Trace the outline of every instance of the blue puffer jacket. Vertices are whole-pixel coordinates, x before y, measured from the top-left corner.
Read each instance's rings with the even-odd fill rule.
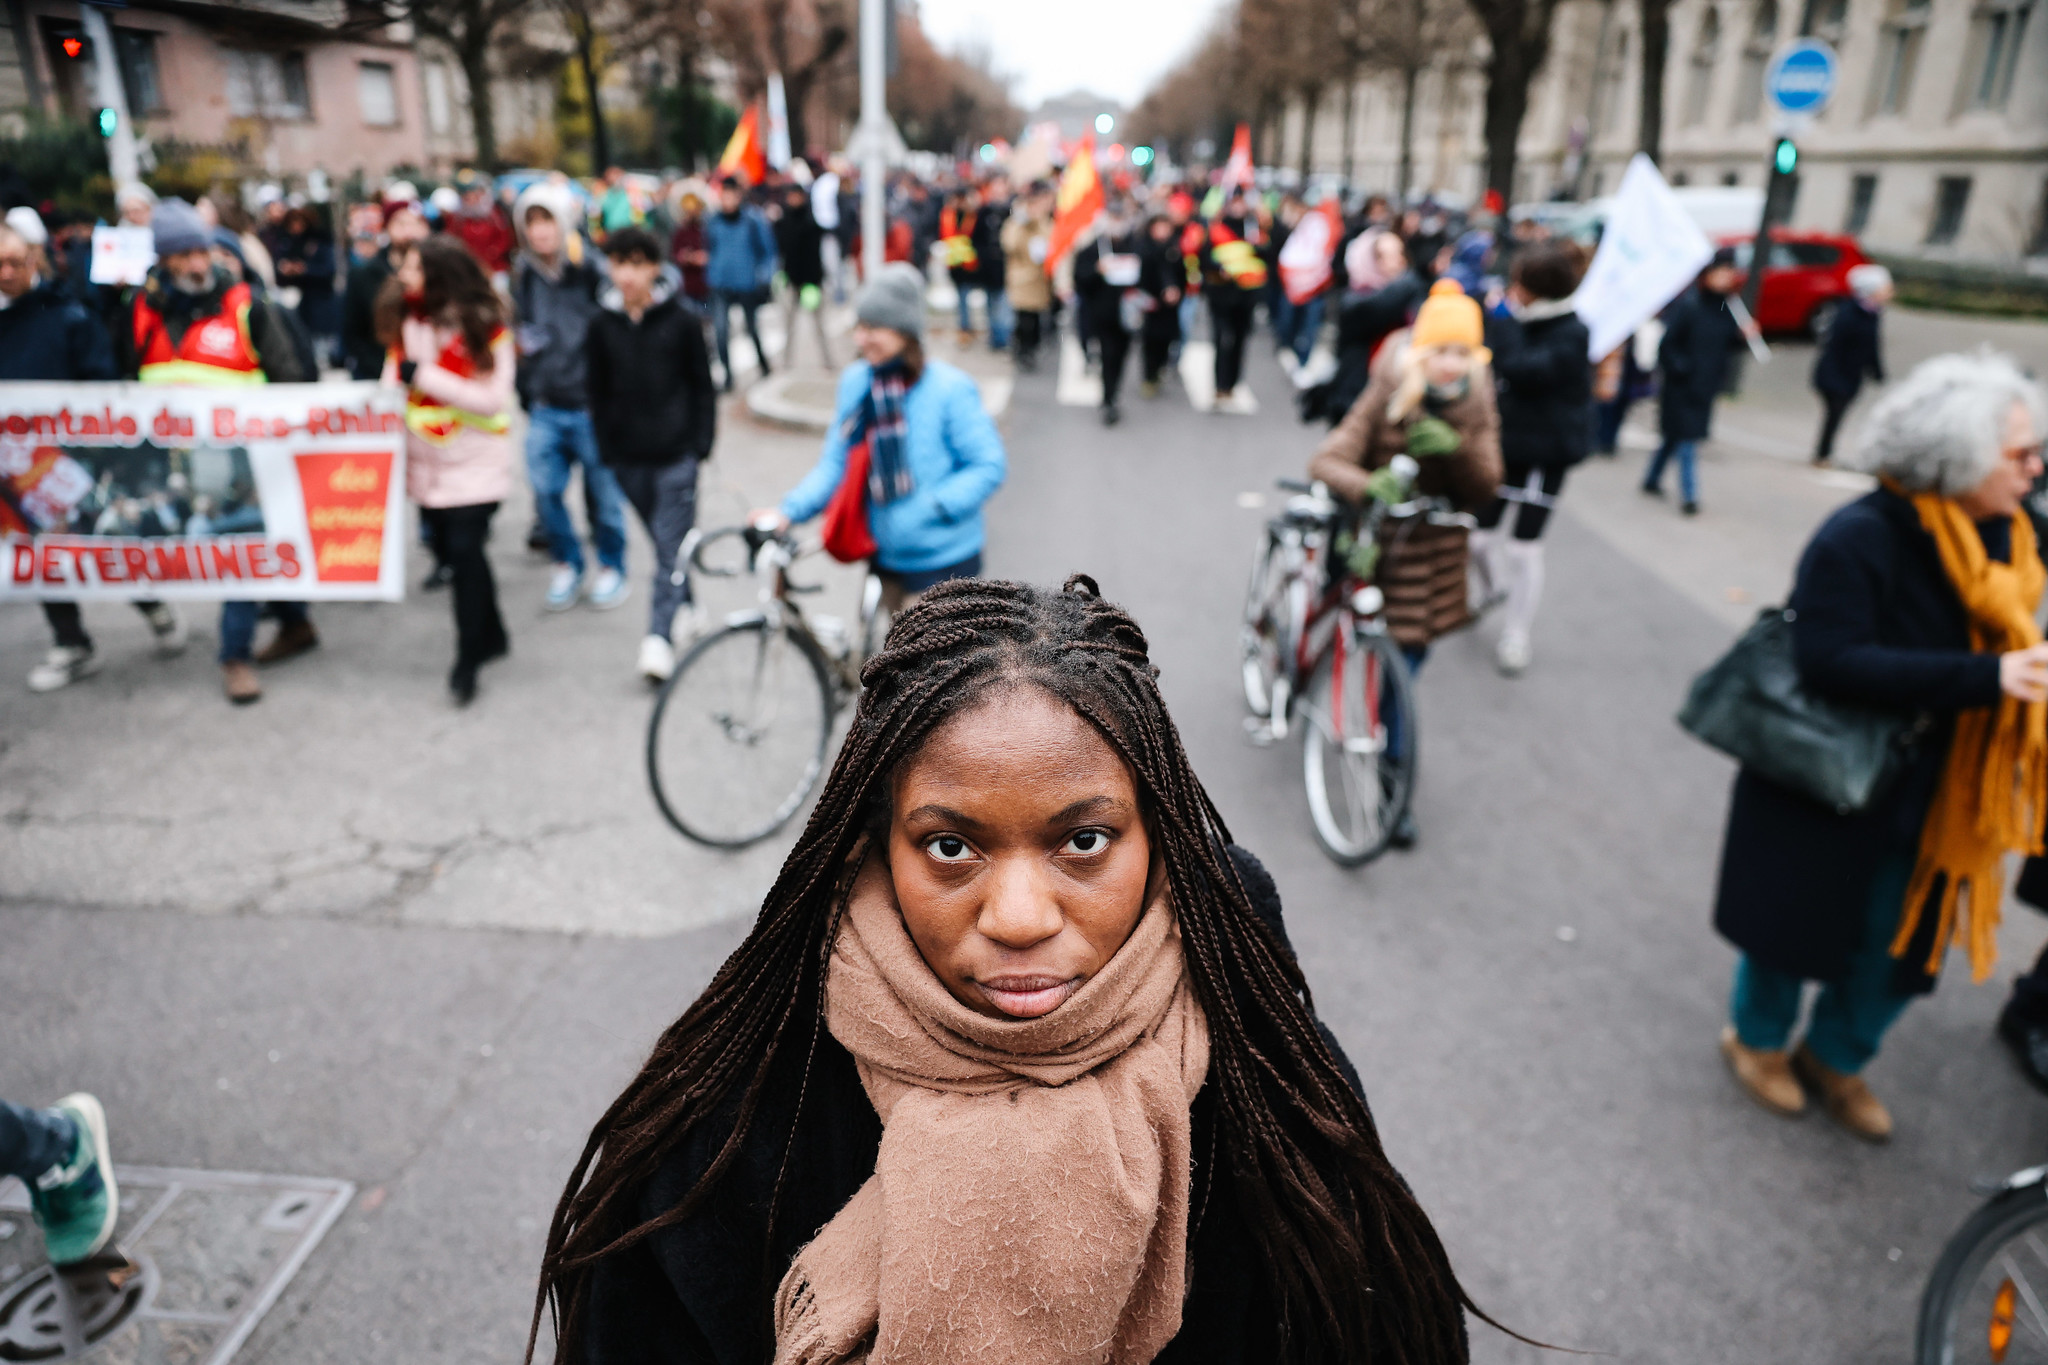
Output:
[[[730,217],[721,212],[712,212],[703,221],[709,260],[706,269],[708,287],[714,291],[742,294],[767,290],[776,271],[777,253],[771,228],[759,210],[744,205],[737,214]]]
[[[984,541],[982,506],[1006,478],[1006,452],[973,380],[959,369],[932,360],[907,396],[905,407],[907,461],[916,486],[910,494],[884,506],[870,503],[869,520],[880,568],[911,574],[953,566],[983,550]],[[870,366],[858,361],[844,372],[838,390],[835,419],[818,464],[783,500],[780,510],[793,522],[805,522],[823,511],[841,481],[847,459],[847,434],[870,386]]]
[[[114,380],[118,377],[109,336],[98,320],[56,280],[44,278],[0,314],[0,380],[19,381],[37,380],[58,381]]]

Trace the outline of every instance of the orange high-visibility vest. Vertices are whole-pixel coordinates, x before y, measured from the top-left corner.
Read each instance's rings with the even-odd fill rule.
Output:
[[[415,387],[408,387],[405,423],[412,432],[434,445],[445,445],[464,426],[495,435],[503,435],[510,430],[511,420],[508,413],[481,414],[440,404]],[[476,377],[478,370],[459,331],[434,362],[439,367],[465,379]],[[493,347],[506,331],[502,324],[492,336]],[[403,354],[393,347],[391,353],[395,360],[403,361]]]
[[[247,283],[237,283],[224,293],[219,313],[193,321],[174,346],[165,320],[143,294],[136,298],[133,316],[135,349],[140,361],[139,377],[142,382],[206,385],[242,385],[268,382],[248,329],[254,294]]]

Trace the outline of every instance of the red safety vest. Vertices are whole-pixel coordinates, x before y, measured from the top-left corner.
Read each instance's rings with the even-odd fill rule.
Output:
[[[412,432],[434,445],[445,445],[464,425],[494,435],[503,435],[510,430],[511,421],[508,413],[481,414],[443,405],[415,387],[410,387],[407,396],[406,423]],[[465,379],[474,378],[479,372],[459,331],[445,347],[435,362],[438,367]],[[506,331],[502,324],[492,336],[493,347]],[[395,360],[401,361],[405,358],[396,347],[389,352]]]
[[[210,385],[242,385],[268,382],[250,336],[249,317],[253,302],[252,289],[245,283],[238,283],[225,291],[218,313],[193,321],[174,346],[164,319],[143,294],[137,297],[133,310],[134,344],[140,363],[139,377],[144,383]]]
[[[1241,289],[1252,290],[1263,288],[1267,280],[1267,267],[1256,248],[1239,236],[1222,221],[1218,220],[1210,225],[1211,256]]]

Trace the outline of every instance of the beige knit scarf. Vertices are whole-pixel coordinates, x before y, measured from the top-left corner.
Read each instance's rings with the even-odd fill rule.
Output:
[[[1149,1362],[1179,1330],[1185,1286],[1190,1159],[1189,1106],[1207,1071],[1206,1021],[1185,979],[1181,940],[1161,877],[1133,933],[1107,966],[1052,1014],[1028,1021],[979,1015],[954,999],[923,960],[902,922],[887,868],[871,856],[856,878],[828,968],[825,1015],[831,1032],[851,1053],[885,1129],[874,1174],[794,1261],[776,1296],[777,1365],[976,1362],[982,1365]]]

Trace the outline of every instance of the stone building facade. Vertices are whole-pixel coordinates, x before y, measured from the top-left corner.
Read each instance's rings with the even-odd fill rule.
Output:
[[[1771,53],[1797,36],[1816,36],[1835,44],[1842,74],[1828,110],[1798,137],[1801,154],[1791,220],[1794,227],[1851,232],[1873,249],[1943,259],[2048,268],[2048,14],[2041,0],[1679,0],[1671,9],[1664,100],[1663,170],[1675,183],[1762,185],[1775,134],[1762,88]],[[1564,0],[1557,12],[1550,56],[1537,82],[1520,142],[1517,199],[1593,197],[1612,190],[1637,144],[1641,47],[1636,6],[1615,0]],[[1477,195],[1483,178],[1483,45],[1443,56],[1422,74],[1416,104],[1412,192],[1437,191],[1466,200]],[[1397,176],[1402,87],[1393,77],[1363,80],[1351,99],[1354,184],[1392,189]],[[1323,97],[1312,134],[1310,163],[1318,173],[1343,171],[1342,92]],[[1281,145],[1264,149],[1274,164],[1298,165],[1303,113],[1297,104],[1276,132]]]

